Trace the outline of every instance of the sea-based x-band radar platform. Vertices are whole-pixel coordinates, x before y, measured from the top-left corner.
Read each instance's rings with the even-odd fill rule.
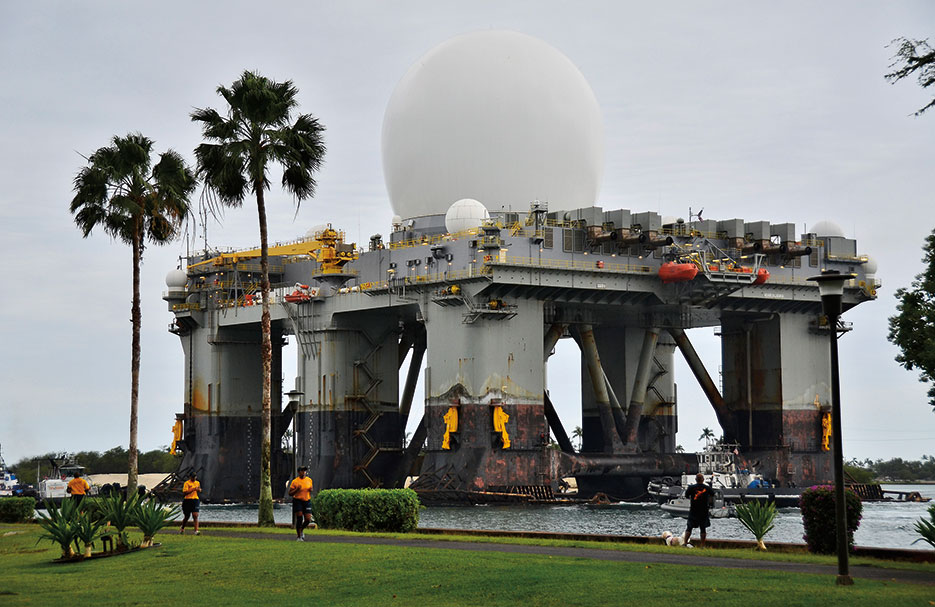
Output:
[[[797,230],[795,223],[665,217],[654,211],[603,208],[596,205],[604,161],[600,111],[584,78],[564,55],[539,40],[513,32],[486,31],[457,37],[428,52],[402,79],[388,105],[383,131],[384,172],[395,216],[388,237],[375,235],[363,246],[347,242],[339,226],[325,226],[296,241],[269,247],[273,341],[272,462],[274,495],[280,497],[295,466],[307,465],[316,488],[402,486],[409,477],[424,500],[494,501],[520,495],[549,500],[566,477],[575,476],[582,496],[602,492],[625,498],[643,494],[648,477],[697,471],[695,457],[675,452],[679,405],[674,374],[674,357],[682,356],[709,402],[681,406],[712,406],[723,436],[779,486],[804,485],[832,479],[826,417],[831,407],[828,332],[842,330],[823,321],[817,285],[806,280],[826,269],[855,274],[843,293],[844,310],[876,297],[875,264],[830,221]],[[167,299],[184,353],[184,409],[179,415],[178,444],[184,452],[182,468],[198,471],[208,501],[255,500],[260,485],[261,405],[260,255],[258,249],[193,254],[168,276]],[[546,387],[548,360],[560,339],[574,340],[580,352],[581,445],[577,449]],[[714,326],[721,341],[720,378],[711,376],[692,346],[687,329]],[[298,345],[294,388],[283,398],[282,344],[290,335]],[[405,439],[411,411],[425,410],[410,440]],[[411,406],[423,366],[424,408]],[[282,437],[292,427],[295,446],[284,450]]]

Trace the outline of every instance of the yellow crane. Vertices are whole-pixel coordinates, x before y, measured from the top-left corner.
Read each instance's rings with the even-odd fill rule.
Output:
[[[334,230],[329,223],[327,227],[314,233],[313,237],[286,244],[268,247],[268,256],[309,256],[319,262],[322,274],[337,274],[342,272],[345,264],[359,258],[355,243],[344,243],[344,233]],[[232,266],[241,261],[260,257],[262,251],[258,248],[254,249],[224,253],[217,256],[188,266],[188,270],[213,264],[215,267]]]

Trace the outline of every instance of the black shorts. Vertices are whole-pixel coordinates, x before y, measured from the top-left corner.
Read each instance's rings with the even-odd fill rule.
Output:
[[[700,528],[704,530],[710,526],[710,520],[709,516],[698,517],[694,517],[689,514],[686,531],[690,531],[694,528]]]
[[[184,515],[189,515],[194,513],[198,513],[200,509],[200,499],[183,499],[182,504],[182,511]]]
[[[311,514],[310,504],[310,500],[301,500],[294,498],[292,503],[294,515],[299,514]]]

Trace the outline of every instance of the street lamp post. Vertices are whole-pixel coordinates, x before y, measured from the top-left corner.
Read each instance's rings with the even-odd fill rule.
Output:
[[[823,310],[828,322],[830,342],[831,364],[832,428],[835,497],[836,538],[838,562],[838,573],[836,585],[852,585],[853,581],[849,574],[848,563],[848,547],[846,529],[846,507],[843,471],[842,428],[841,420],[838,351],[837,343],[838,335],[837,326],[839,317],[842,311],[842,299],[845,282],[854,278],[855,274],[842,274],[834,270],[824,270],[822,274],[808,279],[818,284]]]
[[[293,479],[297,476],[298,459],[296,449],[296,437],[297,431],[296,424],[298,407],[300,406],[304,392],[294,389],[286,393],[289,405],[295,404],[292,411],[292,444],[293,466]]]

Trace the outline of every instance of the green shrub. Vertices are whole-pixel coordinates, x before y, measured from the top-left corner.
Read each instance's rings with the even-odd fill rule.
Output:
[[[77,522],[78,510],[75,501],[71,499],[65,499],[60,508],[53,503],[45,501],[45,507],[47,514],[37,513],[38,523],[46,533],[40,535],[40,541],[44,539],[58,544],[62,551],[62,559],[72,558],[75,554],[72,544],[77,538],[78,531]]]
[[[736,506],[736,514],[741,523],[755,536],[758,550],[767,550],[763,538],[766,534],[774,528],[774,521],[776,514],[776,508],[775,503],[762,503],[758,500],[754,500],[748,503]]]
[[[337,529],[365,532],[379,531],[390,532],[410,532],[418,526],[420,504],[417,494],[410,489],[330,489],[321,491],[312,501],[311,507],[317,524],[322,528]]]
[[[129,549],[129,539],[125,529],[136,524],[136,513],[139,503],[139,496],[135,492],[125,499],[119,493],[115,493],[102,499],[102,508],[109,525],[115,529],[117,533],[116,550],[123,551]]]
[[[14,523],[30,521],[33,517],[35,508],[35,500],[31,497],[7,497],[0,500],[0,522],[7,523]]]
[[[800,501],[800,506],[805,534],[803,538],[811,552],[821,554],[832,554],[836,552],[836,535],[835,492],[833,487],[825,485],[812,487],[803,491]],[[847,543],[849,550],[853,550],[853,536],[859,526],[862,515],[862,504],[859,497],[851,490],[845,489]]]
[[[919,519],[916,523],[914,528],[921,536],[912,543],[914,544],[920,541],[924,541],[931,545],[935,549],[935,504],[933,504],[928,507],[927,511],[929,515],[929,520],[926,520],[924,517]]]
[[[172,523],[174,518],[180,514],[180,507],[176,504],[166,507],[154,498],[150,498],[138,505],[134,513],[134,523],[142,532],[144,537],[141,547],[152,546],[153,538],[157,532]]]

